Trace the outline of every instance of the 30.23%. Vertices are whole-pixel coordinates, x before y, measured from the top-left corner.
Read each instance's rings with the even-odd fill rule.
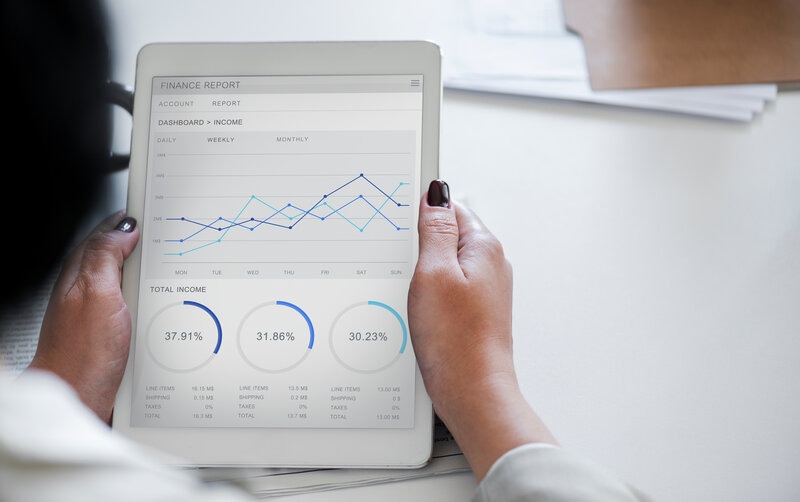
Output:
[[[348,340],[356,342],[360,341],[371,342],[384,342],[388,341],[388,335],[384,332],[371,332],[373,331],[361,332],[353,331],[349,333]]]

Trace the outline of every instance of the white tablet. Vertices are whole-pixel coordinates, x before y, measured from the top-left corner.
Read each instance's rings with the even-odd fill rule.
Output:
[[[177,464],[197,466],[373,467],[412,468],[426,465],[432,450],[433,412],[418,370],[407,326],[407,291],[418,253],[418,199],[438,172],[438,144],[441,95],[440,50],[433,42],[193,43],[165,43],[145,46],[138,55],[127,212],[138,219],[143,236],[123,270],[123,292],[132,313],[133,333],[130,357],[114,410],[113,430],[168,453]]]

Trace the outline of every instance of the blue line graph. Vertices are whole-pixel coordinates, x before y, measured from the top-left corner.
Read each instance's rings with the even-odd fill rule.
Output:
[[[201,221],[197,218],[185,217],[168,217],[164,220],[183,223],[192,227],[190,231],[182,237],[175,239],[164,239],[165,243],[187,244],[186,248],[181,251],[164,253],[165,256],[183,256],[223,242],[227,239],[231,239],[238,231],[253,232],[260,229],[273,228],[284,230],[292,230],[302,223],[311,221],[324,222],[333,220],[344,222],[358,232],[363,233],[371,226],[383,224],[396,231],[409,231],[409,227],[400,225],[389,213],[388,209],[409,207],[409,204],[398,201],[398,192],[410,183],[400,182],[390,191],[384,190],[362,173],[319,197],[316,202],[307,207],[289,202],[275,205],[256,195],[251,195],[248,199],[233,217],[220,216],[210,223]],[[258,217],[244,215],[255,211],[262,211],[267,214]],[[370,195],[360,193],[353,195],[360,186],[370,191]],[[343,198],[345,202],[332,202]]]

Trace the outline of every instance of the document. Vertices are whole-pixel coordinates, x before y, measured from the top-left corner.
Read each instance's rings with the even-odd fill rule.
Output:
[[[47,280],[34,294],[18,307],[9,308],[0,313],[0,329],[3,333],[0,337],[0,355],[3,371],[19,374],[29,365],[34,356],[38,343],[40,329],[55,278],[55,274],[51,279]]]
[[[595,90],[591,87],[583,42],[580,36],[566,29],[561,0],[505,0],[499,1],[469,0],[465,9],[461,1],[449,0],[439,6],[446,11],[438,14],[444,21],[440,33],[443,50],[443,86],[447,88],[589,102],[694,115],[745,122],[760,114],[777,95],[777,84],[674,87],[622,90]]]

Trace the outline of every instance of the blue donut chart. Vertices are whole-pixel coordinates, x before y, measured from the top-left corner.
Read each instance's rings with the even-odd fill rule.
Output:
[[[358,373],[377,373],[386,370],[401,358],[408,347],[409,335],[407,325],[403,317],[396,309],[384,302],[373,300],[365,300],[351,305],[340,312],[333,321],[330,328],[329,342],[332,355],[343,366]]]
[[[223,333],[222,325],[216,314],[204,304],[191,300],[179,300],[162,307],[153,317],[146,328],[147,338],[146,346],[155,363],[169,371],[179,373],[195,371],[209,363],[217,356],[222,347]],[[165,333],[173,336],[165,340],[161,334]],[[200,334],[205,331],[205,338]],[[189,335],[196,334],[196,338]],[[212,336],[215,331],[216,337]]]
[[[236,332],[236,345],[244,361],[257,370],[269,373],[282,373],[297,367],[310,354],[315,342],[315,327],[310,317],[299,305],[283,300],[266,301],[257,305],[244,315]],[[271,325],[270,329],[264,328]],[[285,339],[284,333],[288,335]]]

